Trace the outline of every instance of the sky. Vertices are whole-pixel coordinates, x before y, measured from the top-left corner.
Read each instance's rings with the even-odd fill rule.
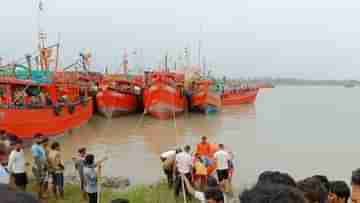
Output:
[[[92,60],[94,69],[103,70],[105,66],[110,66],[112,71],[117,71],[125,48],[130,54],[134,49],[141,50],[141,55],[128,57],[131,64],[145,64],[149,67],[158,65],[163,59],[164,54],[168,52],[173,60],[183,53],[184,47],[189,47],[193,62],[197,64],[197,54],[198,40],[202,39],[202,55],[206,57],[206,62],[213,72],[231,77],[293,77],[309,79],[360,79],[360,28],[359,24],[360,14],[360,1],[356,0],[226,0],[219,1],[211,0],[107,0],[44,0],[44,9],[39,22],[38,11],[38,0],[2,0],[0,8],[0,55],[9,62],[35,50],[38,24],[48,33],[49,41],[56,42],[59,32],[61,41],[61,63],[65,65],[70,64],[77,59],[80,52],[86,49],[91,50],[93,56]]]

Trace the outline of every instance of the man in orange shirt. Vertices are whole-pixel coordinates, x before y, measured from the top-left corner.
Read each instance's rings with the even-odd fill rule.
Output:
[[[207,138],[206,136],[202,136],[201,139],[201,141],[198,145],[197,143],[196,153],[204,160],[205,164],[206,168],[207,167],[209,160],[209,158],[211,154],[211,149],[210,145],[207,140]]]

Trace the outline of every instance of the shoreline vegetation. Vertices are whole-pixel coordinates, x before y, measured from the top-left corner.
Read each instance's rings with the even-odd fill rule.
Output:
[[[168,186],[164,179],[157,183],[149,185],[135,185],[130,187],[124,191],[116,191],[112,189],[107,188],[103,188],[101,195],[101,203],[109,203],[113,200],[117,198],[124,198],[128,199],[132,203],[179,203],[183,202],[182,195],[180,195],[178,199],[175,198],[173,190],[168,188]],[[49,203],[88,203],[82,199],[79,185],[75,183],[69,183],[64,186],[65,192],[65,200],[58,200],[54,199],[50,192],[50,196],[46,202]],[[28,190],[35,196],[35,188],[33,183],[28,186]],[[199,202],[192,197],[192,201],[187,201],[187,203],[195,203]]]
[[[276,86],[286,86],[284,85],[291,86],[344,86],[349,85],[360,86],[360,81],[356,80],[311,80],[295,78],[239,78],[235,79],[230,79],[230,81],[237,81],[242,83],[255,84],[270,84]]]

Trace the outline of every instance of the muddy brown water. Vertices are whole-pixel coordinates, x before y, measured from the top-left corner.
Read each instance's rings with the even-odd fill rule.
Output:
[[[233,183],[238,187],[248,186],[254,183],[259,173],[264,170],[273,169],[288,172],[298,179],[319,173],[328,175],[330,179],[337,179],[348,180],[352,170],[359,166],[355,161],[360,151],[360,127],[359,123],[360,113],[360,92],[358,88],[326,87],[278,87],[260,91],[256,104],[222,109],[221,113],[212,115],[190,114],[185,114],[173,120],[163,121],[154,119],[149,116],[132,115],[115,118],[110,120],[96,115],[86,125],[59,139],[63,145],[66,160],[70,160],[79,147],[85,146],[99,158],[109,156],[109,160],[105,163],[103,173],[107,176],[127,176],[134,183],[145,184],[155,182],[163,177],[159,156],[164,151],[187,144],[194,146],[202,135],[207,135],[212,142],[223,143],[234,152],[236,172]]]

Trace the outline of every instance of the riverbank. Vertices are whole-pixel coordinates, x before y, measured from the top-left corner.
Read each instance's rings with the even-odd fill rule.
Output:
[[[127,199],[132,203],[172,203],[183,202],[181,194],[177,200],[174,196],[173,190],[170,190],[165,182],[161,181],[155,184],[149,185],[138,185],[130,187],[125,191],[116,191],[112,189],[104,189],[101,194],[101,203],[109,203],[113,200],[119,198],[123,198]],[[48,203],[88,203],[82,199],[79,185],[75,184],[65,184],[65,200],[55,200],[51,195],[47,202]],[[28,190],[35,195],[35,188],[33,184],[28,187]],[[196,203],[195,199],[194,201],[187,201],[187,203]]]

